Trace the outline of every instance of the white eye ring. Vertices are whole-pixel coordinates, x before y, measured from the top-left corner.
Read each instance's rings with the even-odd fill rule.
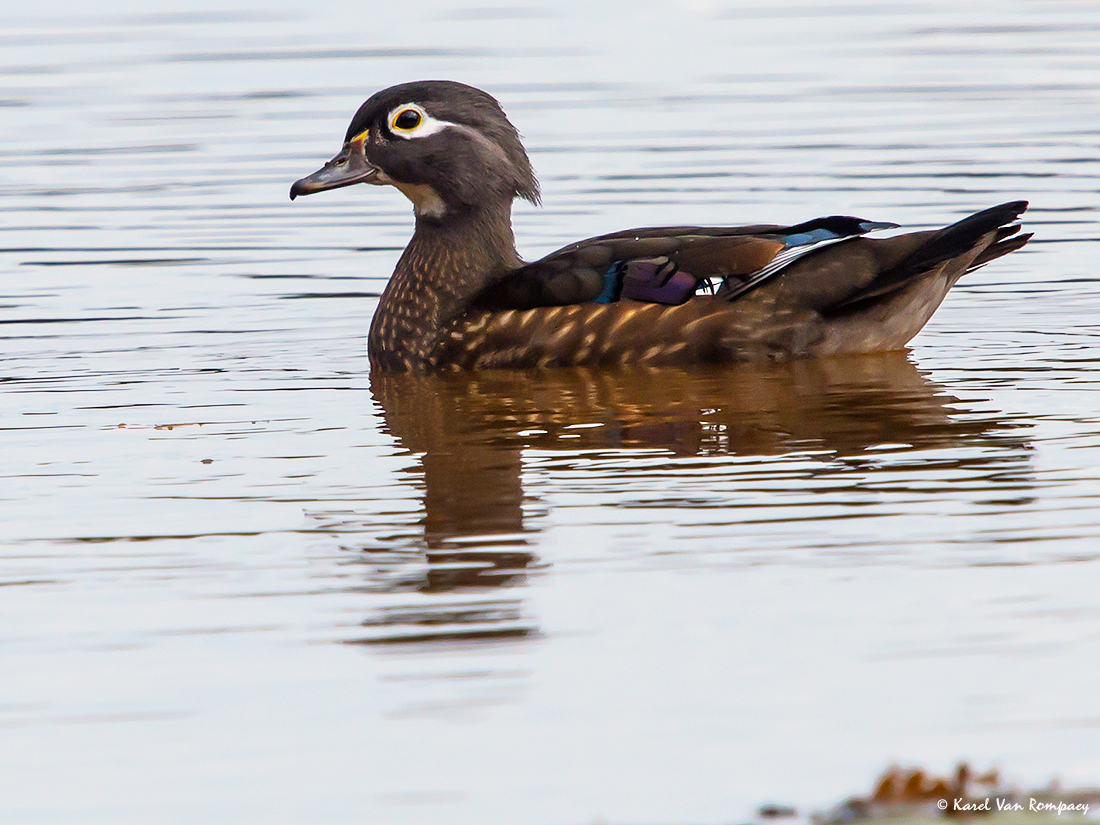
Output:
[[[455,124],[437,119],[428,114],[422,107],[414,103],[406,103],[395,107],[387,114],[386,125],[390,133],[398,137],[405,139],[423,138],[437,133]],[[410,128],[403,128],[398,125],[397,120],[410,114],[413,113],[419,117],[418,123]]]

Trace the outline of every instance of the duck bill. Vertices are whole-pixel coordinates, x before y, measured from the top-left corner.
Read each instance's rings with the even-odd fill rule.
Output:
[[[353,141],[345,145],[341,151],[316,172],[295,182],[290,189],[290,200],[294,199],[298,196],[339,188],[359,183],[382,183],[384,177],[379,170],[366,160],[361,141]]]

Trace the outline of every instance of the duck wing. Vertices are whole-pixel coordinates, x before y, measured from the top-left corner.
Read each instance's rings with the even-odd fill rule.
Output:
[[[762,225],[738,227],[668,227],[627,230],[577,242],[509,273],[478,296],[473,307],[488,310],[527,309],[588,303],[613,303],[624,299],[678,306],[702,290],[732,301],[772,277],[797,260],[821,248],[859,237],[873,231],[897,227],[891,223],[875,222],[848,216],[830,216],[791,226]]]

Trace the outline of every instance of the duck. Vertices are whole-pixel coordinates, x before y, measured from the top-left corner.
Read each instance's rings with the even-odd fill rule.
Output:
[[[940,229],[867,237],[899,225],[838,214],[788,226],[767,224],[729,227],[672,226],[631,229],[578,241],[530,263],[517,254],[511,208],[518,197],[539,206],[540,187],[518,132],[492,94],[449,79],[402,83],[372,94],[354,114],[339,153],[313,173],[292,183],[290,199],[357,184],[395,187],[411,201],[415,218],[414,232],[381,296],[367,334],[371,370],[410,372],[550,367],[670,366],[829,357],[905,349],[962,276],[1025,245],[1032,235],[1021,233],[1018,220],[1029,204],[1022,199],[982,210]]]

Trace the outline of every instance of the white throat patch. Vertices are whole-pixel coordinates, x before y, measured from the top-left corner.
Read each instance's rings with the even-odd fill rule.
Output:
[[[415,215],[422,217],[441,218],[447,209],[446,204],[434,189],[426,184],[412,184],[393,182],[392,185],[404,194],[413,203]]]

